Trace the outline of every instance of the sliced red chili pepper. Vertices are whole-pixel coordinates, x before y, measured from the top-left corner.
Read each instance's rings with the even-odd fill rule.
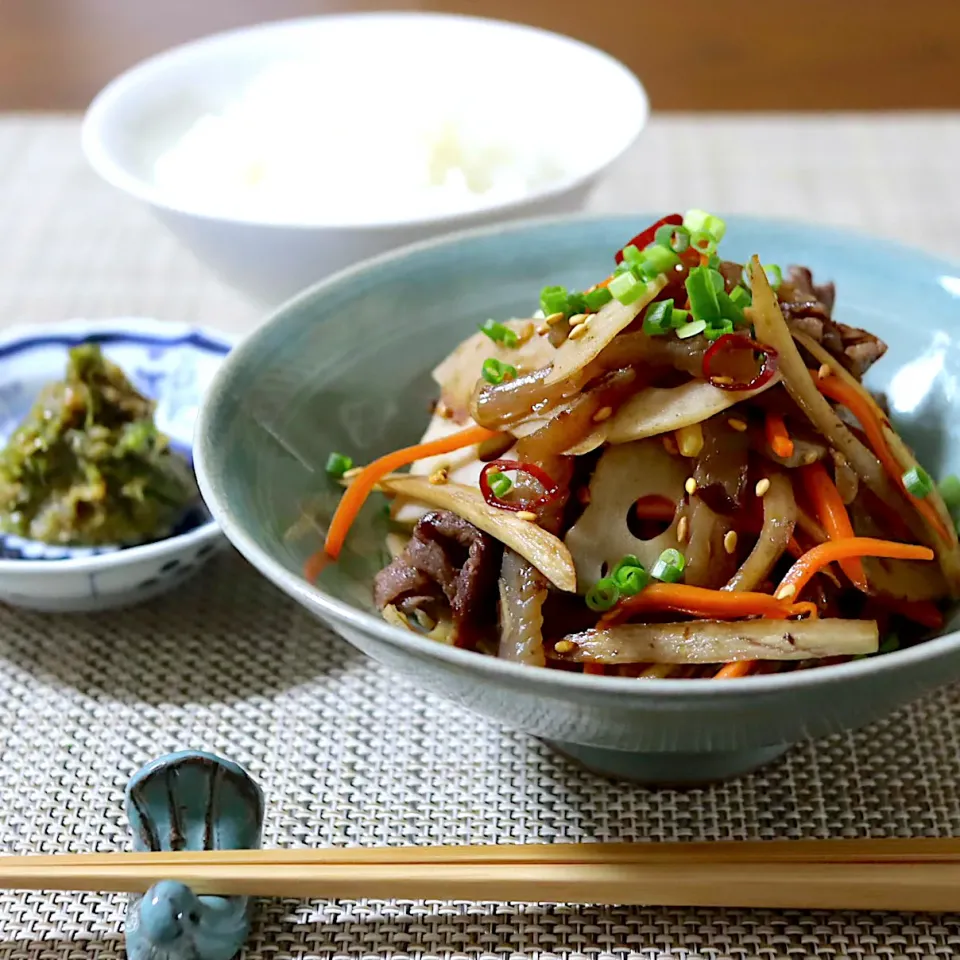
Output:
[[[479,486],[482,494],[488,505],[502,509],[516,512],[523,511],[535,511],[551,501],[560,494],[560,487],[546,472],[536,465],[515,460],[499,459],[486,464],[480,473]],[[540,496],[526,500],[507,501],[498,496],[492,489],[489,478],[492,473],[501,473],[509,471],[526,473],[539,483],[544,492]]]
[[[634,245],[640,250],[642,250],[653,242],[657,231],[661,226],[668,225],[679,226],[683,224],[683,217],[679,214],[672,214],[663,218],[650,226],[637,235],[624,246]],[[617,264],[621,263],[623,259],[623,251],[622,249],[615,254],[615,260]]]
[[[718,388],[733,391],[745,391],[758,389],[767,383],[775,374],[778,364],[778,352],[773,349],[745,336],[734,334],[727,334],[718,338],[704,354],[703,365],[704,378]],[[726,354],[739,350],[747,350],[763,354],[763,360],[757,374],[749,382],[737,382],[728,377],[713,373],[712,369],[717,360]]]

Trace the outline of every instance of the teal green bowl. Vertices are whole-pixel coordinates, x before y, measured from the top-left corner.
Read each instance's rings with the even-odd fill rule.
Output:
[[[593,770],[646,782],[694,783],[734,776],[774,759],[798,741],[862,726],[960,675],[960,638],[951,632],[913,648],[876,658],[796,673],[718,682],[597,677],[518,665],[438,644],[384,623],[372,605],[371,580],[385,560],[383,518],[378,505],[369,504],[350,537],[340,564],[326,568],[315,588],[301,577],[303,562],[322,542],[308,514],[324,529],[340,494],[323,473],[329,451],[347,451],[359,464],[420,437],[435,390],[429,370],[484,319],[528,315],[543,285],[557,283],[580,289],[607,272],[613,252],[654,214],[627,217],[536,221],[471,232],[404,249],[340,273],[285,304],[228,357],[208,394],[199,424],[196,463],[203,495],[225,534],[256,569],[366,654],[468,710],[546,741]],[[960,329],[960,269],[919,252],[858,235],[820,227],[731,217],[724,246],[730,256],[809,265],[819,279],[837,281],[839,319],[874,331],[890,344],[890,352],[870,373],[871,385],[887,391],[895,421],[932,473],[959,472],[960,354],[952,332]]]

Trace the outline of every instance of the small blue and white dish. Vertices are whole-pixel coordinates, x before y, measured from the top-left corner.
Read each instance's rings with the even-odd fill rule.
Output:
[[[192,462],[194,424],[204,393],[232,345],[223,333],[170,322],[137,318],[120,318],[102,321],[76,320],[40,326],[14,326],[0,332],[0,446],[4,446],[45,385],[64,378],[70,348],[87,342],[100,345],[105,356],[119,365],[137,389],[156,402],[156,427],[170,438],[172,448]],[[81,547],[53,546],[0,533],[0,603],[52,612],[89,612],[143,602],[180,584],[225,544],[218,528],[199,496],[172,531],[158,540],[131,546]]]

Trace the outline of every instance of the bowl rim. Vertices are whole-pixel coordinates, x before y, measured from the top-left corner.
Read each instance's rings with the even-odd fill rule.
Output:
[[[241,340],[217,370],[205,396],[197,422],[194,460],[201,493],[225,536],[256,569],[298,602],[329,620],[417,656],[440,660],[450,667],[486,675],[504,684],[518,684],[554,695],[560,690],[606,694],[627,699],[650,697],[656,699],[762,697],[880,675],[960,649],[960,628],[908,648],[875,657],[786,674],[733,678],[717,684],[679,679],[658,679],[656,683],[640,684],[634,679],[535,668],[443,644],[395,626],[373,614],[353,607],[286,569],[245,532],[228,504],[220,500],[210,469],[214,456],[208,439],[216,411],[238,365],[249,355],[257,354],[261,337],[271,328],[282,326],[291,312],[322,296],[325,290],[343,284],[380,267],[435,249],[485,237],[518,233],[553,226],[587,225],[624,220],[655,221],[663,213],[599,214],[589,213],[530,218],[476,227],[412,243],[349,266],[321,280],[279,305],[252,331]],[[742,226],[823,231],[846,242],[869,246],[891,256],[920,258],[926,263],[947,273],[960,273],[960,264],[884,237],[875,237],[857,230],[796,219],[720,213],[731,230]],[[329,317],[314,322],[333,322]]]
[[[624,63],[607,52],[575,38],[557,32],[500,19],[459,14],[409,11],[372,11],[282,19],[214,33],[172,47],[143,60],[114,77],[96,94],[84,114],[81,125],[81,148],[90,166],[105,182],[143,202],[163,210],[208,221],[267,228],[304,230],[339,229],[366,232],[395,228],[413,228],[434,225],[453,228],[492,215],[507,215],[575,191],[602,174],[633,145],[646,127],[650,116],[650,101],[643,83]],[[354,221],[349,219],[309,220],[264,219],[236,213],[206,211],[170,197],[147,178],[130,172],[107,146],[101,134],[106,120],[131,87],[138,85],[149,86],[156,77],[181,58],[200,57],[205,49],[260,33],[292,31],[301,26],[340,21],[372,21],[429,20],[444,23],[482,23],[499,30],[522,33],[579,50],[609,64],[620,76],[623,84],[619,97],[631,90],[637,100],[637,117],[624,135],[611,140],[612,148],[604,161],[591,168],[567,176],[516,198],[497,201],[473,208],[369,221]]]
[[[239,339],[224,331],[205,326],[145,317],[123,316],[96,320],[80,318],[41,324],[20,323],[0,329],[0,357],[49,339],[82,343],[92,335],[116,334],[141,343],[150,342],[177,345],[195,340],[225,349],[223,356],[224,363]],[[0,557],[0,577],[6,580],[48,574],[84,574],[118,568],[127,564],[161,559],[218,538],[222,532],[213,512],[209,510],[211,518],[188,531],[147,543],[123,548],[107,553],[89,556],[31,560]],[[191,447],[191,456],[196,456],[196,430]],[[212,389],[213,379],[206,389]]]

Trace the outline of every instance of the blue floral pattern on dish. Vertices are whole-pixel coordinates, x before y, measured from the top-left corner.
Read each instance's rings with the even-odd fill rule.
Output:
[[[44,385],[64,376],[69,348],[84,343],[98,343],[105,355],[120,366],[139,390],[157,402],[156,421],[159,429],[170,437],[172,447],[192,464],[192,445],[194,425],[205,390],[230,347],[229,341],[214,334],[177,324],[138,320],[107,325],[78,322],[62,325],[48,333],[33,327],[19,336],[12,330],[0,348],[0,444],[4,444],[29,410]],[[15,536],[0,534],[0,560],[50,560],[81,559],[115,552],[135,544],[95,547],[53,546]],[[187,510],[177,525],[157,540],[187,533],[212,522],[204,505],[198,501]]]

